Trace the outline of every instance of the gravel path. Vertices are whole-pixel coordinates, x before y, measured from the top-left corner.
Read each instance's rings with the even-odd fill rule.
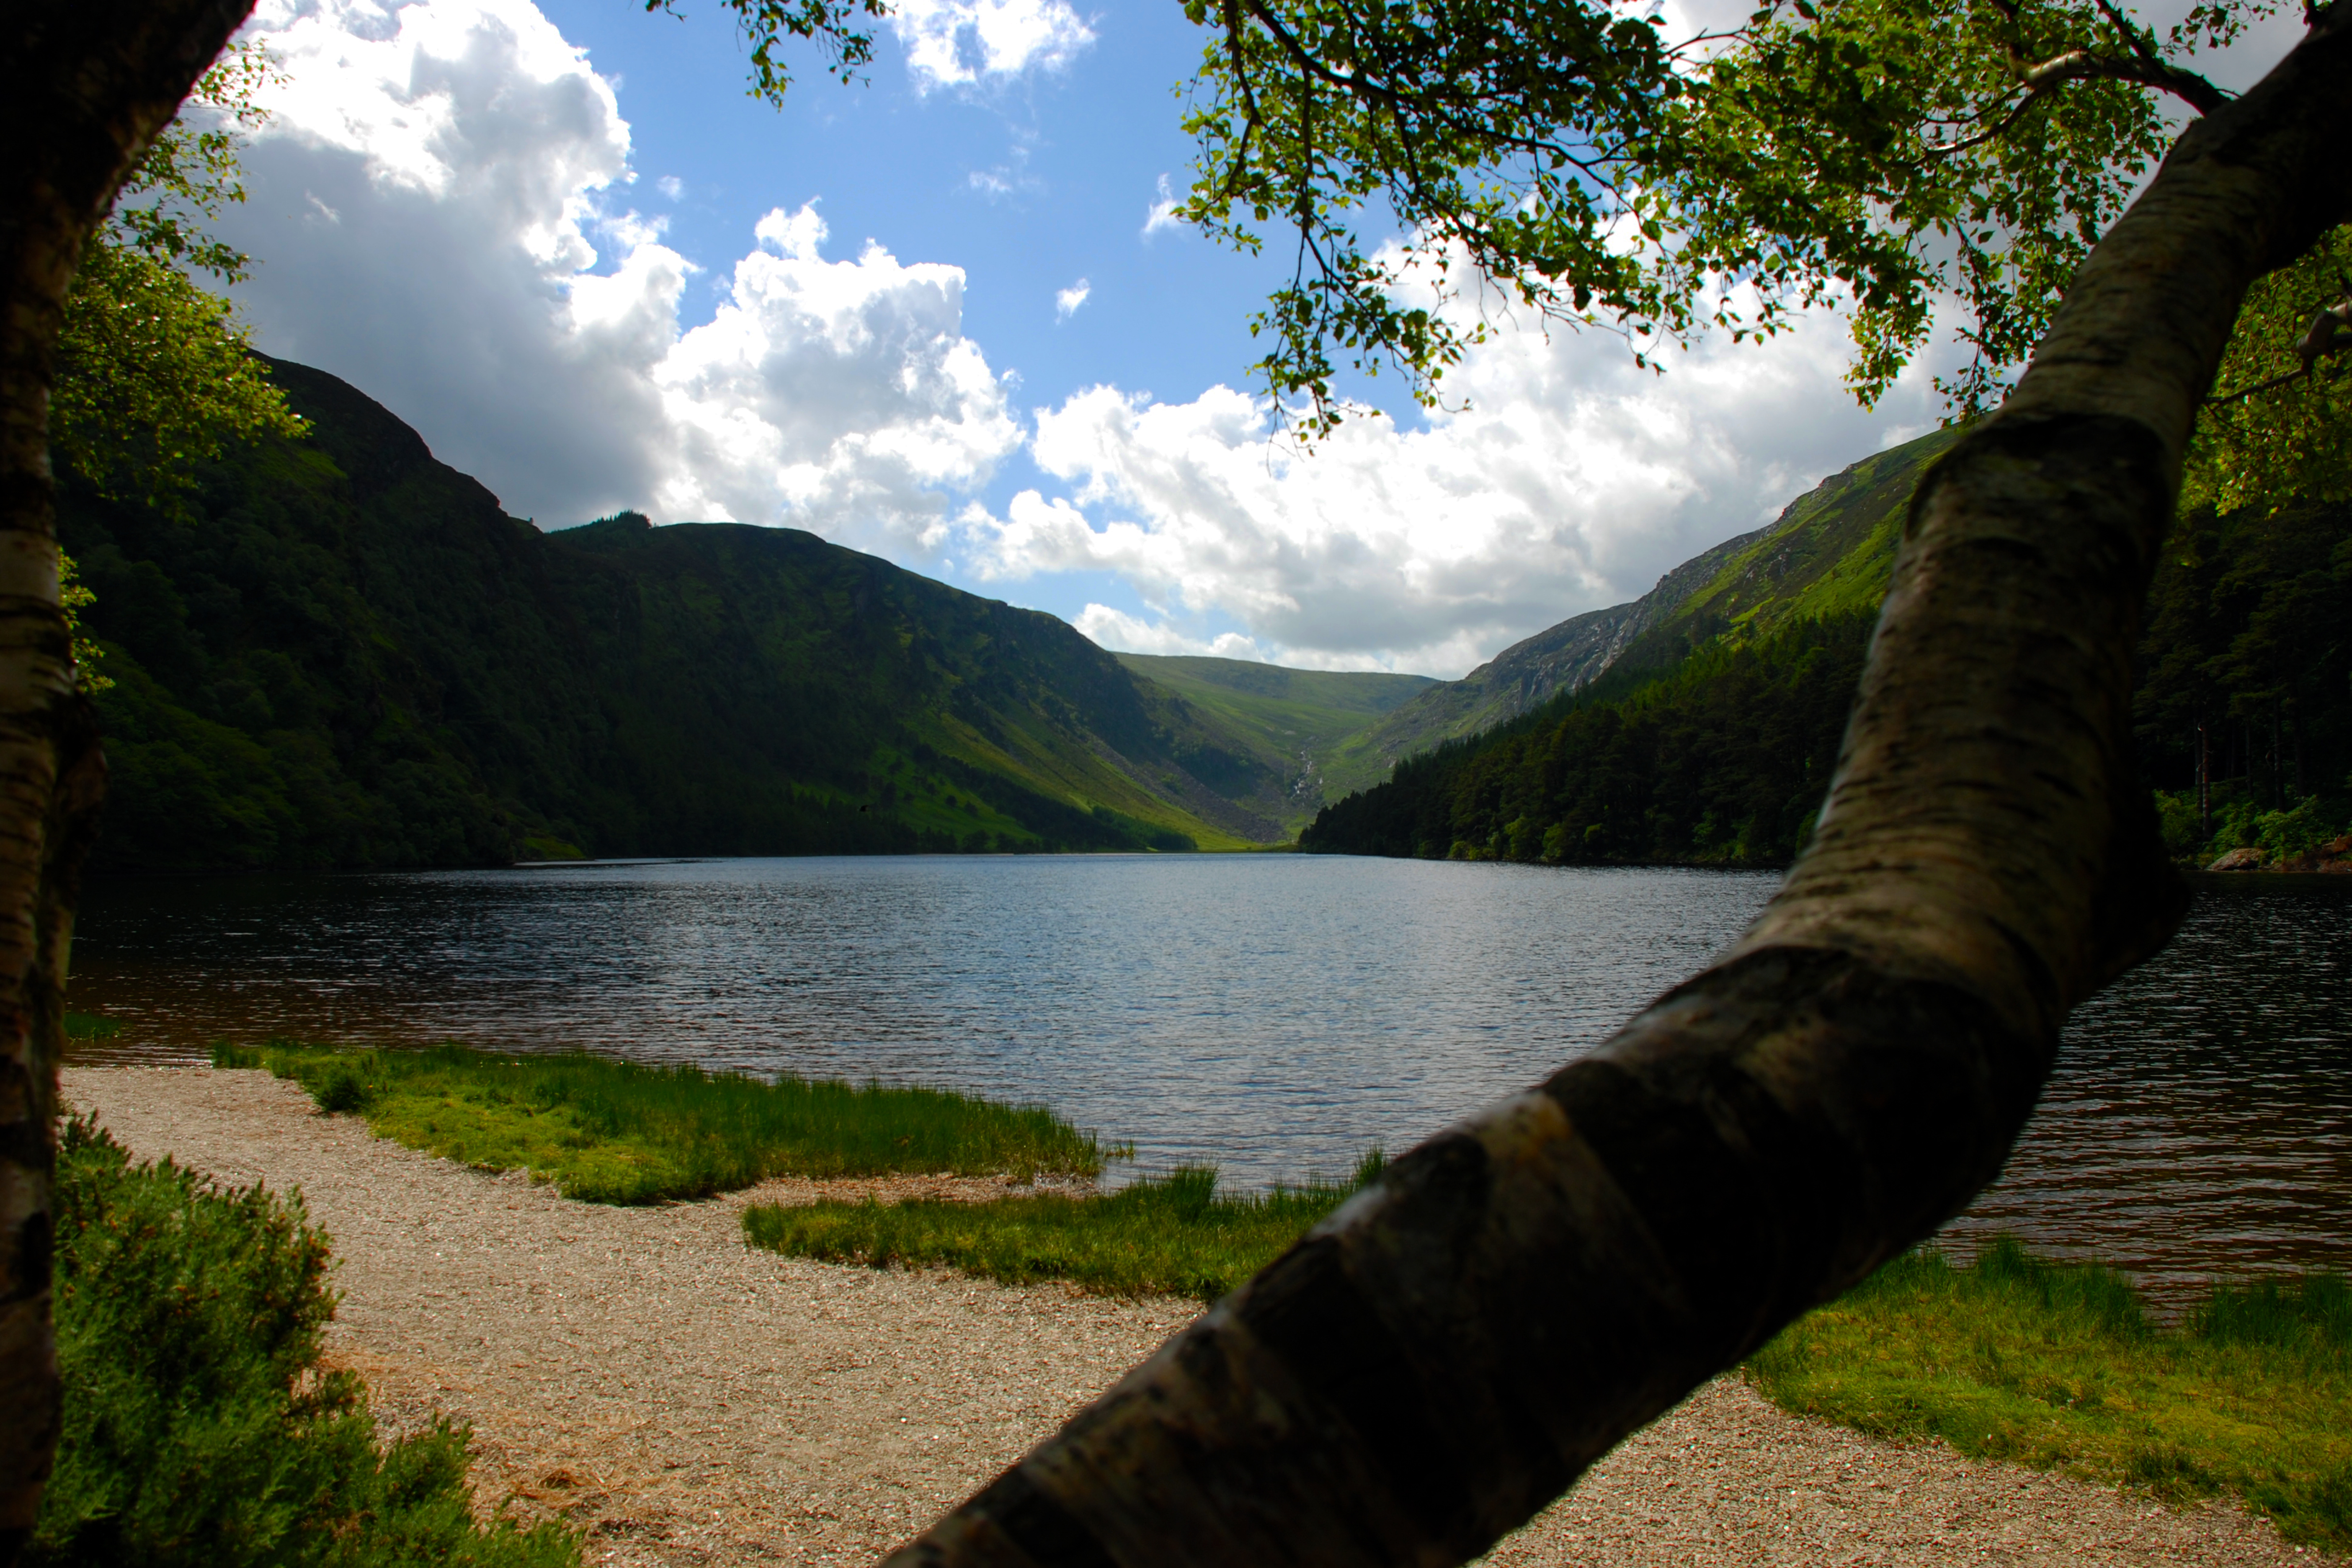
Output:
[[[813,1196],[812,1183],[784,1183],[706,1203],[634,1210],[574,1204],[514,1176],[489,1176],[371,1137],[355,1119],[319,1117],[301,1090],[260,1074],[201,1068],[68,1069],[65,1092],[142,1158],[168,1154],[226,1181],[298,1188],[336,1245],[343,1301],[329,1339],[331,1358],[364,1374],[385,1426],[408,1430],[440,1411],[474,1426],[483,1490],[513,1493],[525,1514],[556,1511],[591,1527],[590,1562],[620,1565],[869,1562],[999,1471],[1193,1315],[1184,1300],[1106,1301],[1055,1289],[1008,1289],[952,1275],[843,1268],[751,1250],[739,1239],[742,1205]],[[1783,1415],[1738,1382],[1722,1381],[1629,1443],[1489,1560],[1499,1568],[1790,1564],[2273,1564],[2312,1561],[2237,1510],[2213,1508],[2185,1515],[2062,1479],[1963,1461],[1943,1447],[1899,1448]],[[887,1197],[971,1185],[887,1183]]]

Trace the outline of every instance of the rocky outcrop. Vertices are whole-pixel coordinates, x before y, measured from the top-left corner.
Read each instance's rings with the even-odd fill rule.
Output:
[[[2352,835],[2345,835],[2326,845],[2296,854],[2270,860],[2260,847],[2247,847],[2231,849],[2204,868],[2212,872],[2265,870],[2283,873],[2352,875]]]

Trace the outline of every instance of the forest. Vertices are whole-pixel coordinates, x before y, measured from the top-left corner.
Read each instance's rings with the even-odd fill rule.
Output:
[[[1874,616],[1853,610],[1790,618],[1759,637],[1724,629],[1677,661],[1612,671],[1512,721],[1407,759],[1386,783],[1327,806],[1301,837],[1301,848],[1318,851],[1570,864],[1786,865],[1804,845],[1834,763]],[[2237,847],[2257,847],[2273,860],[2303,855],[2342,836],[2352,815],[2352,510],[2325,506],[2217,515],[2209,506],[2182,520],[2158,569],[2139,656],[2134,731],[2141,768],[2155,794],[2168,850],[2199,864]],[[1881,584],[1891,556],[1873,563]]]

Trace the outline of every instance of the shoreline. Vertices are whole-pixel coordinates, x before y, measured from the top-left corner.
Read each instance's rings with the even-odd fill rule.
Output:
[[[1003,1287],[955,1275],[839,1267],[766,1254],[742,1245],[737,1217],[746,1203],[782,1199],[784,1182],[697,1202],[634,1209],[573,1203],[517,1175],[488,1176],[373,1137],[351,1119],[320,1117],[299,1088],[254,1073],[185,1068],[75,1068],[64,1075],[67,1102],[95,1113],[142,1160],[169,1153],[225,1181],[302,1188],[313,1221],[334,1238],[343,1305],[329,1332],[330,1358],[366,1377],[380,1421],[404,1431],[444,1413],[475,1426],[478,1487],[530,1517],[562,1516],[587,1529],[589,1563],[658,1566],[869,1563],[987,1480],[1195,1314],[1192,1301],[1103,1300],[1056,1287]],[[1608,1458],[1565,1499],[1491,1554],[1496,1568],[1630,1568],[1831,1563],[1928,1568],[1966,1563],[2222,1565],[2252,1568],[2314,1560],[2233,1506],[2183,1512],[2058,1476],[1966,1460],[1942,1446],[1898,1447],[1783,1415],[1737,1379],[1720,1379]]]

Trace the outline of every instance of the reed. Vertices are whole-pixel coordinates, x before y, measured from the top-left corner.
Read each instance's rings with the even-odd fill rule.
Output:
[[[1177,1295],[1212,1303],[1271,1260],[1384,1167],[1383,1155],[1375,1148],[1346,1183],[1314,1183],[1260,1194],[1221,1195],[1213,1167],[1185,1167],[1107,1194],[1014,1196],[979,1204],[926,1201],[899,1204],[821,1202],[813,1205],[753,1205],[743,1215],[747,1241],[782,1253],[877,1267],[944,1267],[1015,1285],[1064,1279],[1091,1293],[1122,1296]]]
[[[1897,1258],[1845,1297],[1791,1325],[1748,1363],[1750,1380],[1782,1408],[1896,1440],[1940,1439],[1972,1458],[2004,1460],[2143,1490],[2174,1503],[2228,1494],[2274,1521],[2286,1539],[2341,1552],[2352,1548],[2352,1289],[2332,1273],[2219,1285],[2176,1325],[2155,1323],[2127,1280],[2096,1265],[2061,1265],[2035,1258],[2012,1238],[1996,1238],[1966,1268],[1930,1249]]]
[[[418,1050],[341,1051],[276,1039],[257,1048],[215,1046],[215,1067],[262,1068],[303,1085],[324,1112],[361,1114],[376,1134],[486,1170],[524,1169],[573,1198],[621,1205],[698,1197],[782,1174],[830,1177],[918,1173],[1095,1175],[1107,1156],[1097,1141],[1040,1106],[1003,1104],[941,1089],[782,1077],[773,1081],[685,1067],[646,1066],[579,1053],[516,1056],[450,1045]]]

